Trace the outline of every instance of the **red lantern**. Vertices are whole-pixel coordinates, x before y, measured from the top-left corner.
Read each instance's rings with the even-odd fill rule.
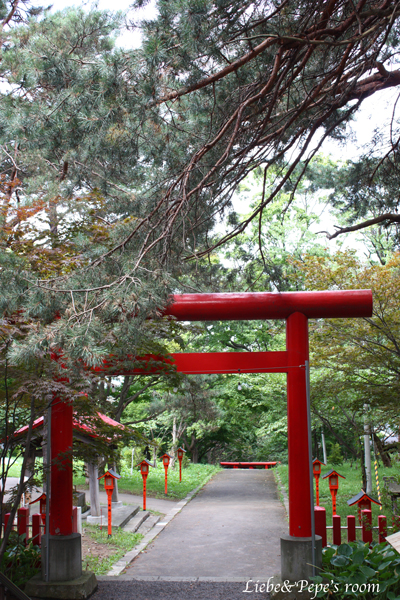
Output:
[[[316,483],[316,505],[319,506],[319,479],[321,472],[321,465],[325,464],[323,463],[318,459],[314,459],[313,464],[312,462],[313,469],[313,473]]]
[[[112,503],[112,496],[115,485],[115,480],[119,479],[121,476],[114,471],[115,470],[110,469],[104,474],[98,478],[99,480],[104,478],[104,488],[107,494],[108,504],[108,537],[111,537],[112,533],[112,509],[111,511]]]
[[[173,457],[166,453],[162,456],[162,459],[165,471],[165,495],[167,495],[167,489],[168,477],[167,472],[168,474],[168,468],[170,461],[171,458]]]
[[[326,474],[322,479],[329,477],[329,486],[332,498],[332,514],[336,516],[336,499],[337,493],[339,486],[339,477],[346,478],[335,471],[332,470]]]
[[[186,453],[186,452],[183,448],[179,447],[177,451],[179,463],[179,480],[181,483],[182,475],[182,461],[184,453]]]
[[[360,490],[362,491],[356,495],[346,502],[349,506],[358,505],[358,519],[361,526],[361,520],[362,510],[371,510],[371,503],[375,503],[381,507],[383,505],[378,501],[364,492],[364,490]]]
[[[143,510],[146,510],[146,502],[147,478],[149,471],[149,466],[155,466],[145,459],[142,462],[135,466],[140,466],[140,470],[143,480]]]

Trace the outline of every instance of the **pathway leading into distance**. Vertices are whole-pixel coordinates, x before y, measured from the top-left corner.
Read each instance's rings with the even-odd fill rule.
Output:
[[[264,581],[269,577],[280,573],[280,536],[289,532],[285,510],[280,501],[273,474],[270,470],[232,470],[219,471],[160,533],[148,547],[127,568],[125,575],[115,579],[158,577],[186,578],[190,577],[219,578],[238,580],[238,578]]]

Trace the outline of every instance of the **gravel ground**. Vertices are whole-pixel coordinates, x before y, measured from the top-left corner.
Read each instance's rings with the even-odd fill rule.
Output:
[[[91,596],[91,600],[245,600],[247,595],[243,594],[245,587],[242,583],[217,582],[177,582],[155,581],[121,581],[109,582],[99,581],[98,590]],[[256,595],[257,600],[268,600],[270,597],[268,593],[259,592]]]

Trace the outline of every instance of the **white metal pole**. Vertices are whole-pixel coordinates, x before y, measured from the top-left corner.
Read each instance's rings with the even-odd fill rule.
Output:
[[[367,485],[365,490],[367,494],[372,494],[372,477],[371,460],[370,437],[370,426],[368,412],[369,408],[369,404],[364,404],[364,445],[365,461],[366,477]]]
[[[312,551],[312,571],[314,577],[315,575],[315,532],[314,509],[314,500],[312,462],[311,428],[311,420],[310,397],[310,380],[309,361],[305,361],[306,390],[307,402],[307,410],[308,432],[308,448],[309,460],[310,478],[311,522]]]

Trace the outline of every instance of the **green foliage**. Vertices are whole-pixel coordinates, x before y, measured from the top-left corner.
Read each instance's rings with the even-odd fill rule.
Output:
[[[85,531],[95,543],[105,544],[109,546],[110,552],[107,558],[100,559],[98,556],[87,555],[83,561],[83,568],[93,572],[97,575],[105,575],[111,569],[112,565],[122,557],[142,540],[143,535],[138,533],[127,532],[119,528],[113,528],[112,533],[112,537],[108,538],[107,526],[103,526],[101,530],[99,526],[85,524]]]
[[[347,515],[355,515],[358,520],[357,507],[349,507],[347,501],[362,490],[362,479],[360,470],[357,465],[348,461],[344,461],[340,468],[336,469],[339,474],[345,477],[345,479],[339,478],[339,487],[337,497],[337,513],[341,518],[342,525],[346,524]],[[326,509],[327,526],[332,524],[332,500],[330,492],[328,479],[322,479],[323,476],[335,466],[328,464],[322,468],[321,476],[319,482],[320,505]],[[383,487],[383,476],[388,475],[398,477],[400,476],[400,464],[396,463],[390,468],[380,466],[378,471],[381,491]],[[376,504],[372,503],[372,512],[373,526],[377,526],[377,518],[379,514],[383,514],[387,516],[388,523],[390,522],[391,512],[391,508],[390,503],[385,505],[381,512]],[[282,484],[288,494],[288,466],[284,464],[279,464],[276,468],[279,474]],[[372,482],[372,497],[378,500],[378,496],[375,477],[373,473]],[[328,529],[328,543],[332,543],[331,532]],[[373,531],[374,540],[378,540],[376,530]],[[315,479],[314,481],[314,499],[315,497]]]
[[[353,542],[329,547],[323,549],[323,568],[320,576],[311,579],[318,584],[328,581],[330,593],[329,597],[333,600],[343,600],[355,598],[366,600],[396,600],[400,593],[400,556],[394,549],[385,542],[371,547],[361,542]],[[316,597],[321,598],[326,598],[326,591],[320,590]]]
[[[336,443],[331,446],[331,450],[327,458],[329,463],[335,466],[338,466],[343,464],[343,454],[342,456],[341,448],[339,443]]]
[[[168,497],[175,499],[182,499],[197,486],[203,485],[216,473],[222,469],[218,466],[202,464],[189,464],[186,468],[182,469],[182,482],[179,482],[179,469],[168,469]],[[143,480],[139,469],[134,469],[132,476],[130,473],[130,463],[122,464],[121,473],[122,477],[118,482],[118,488],[120,492],[131,493],[135,495],[142,495],[143,489]],[[162,463],[158,460],[156,468],[150,467],[147,482],[147,495],[150,497],[161,498],[165,499],[164,488],[164,478],[165,472]],[[81,487],[85,487],[85,478],[82,476],[74,477],[74,485]]]
[[[12,531],[8,539],[7,545],[0,564],[0,569],[14,584],[23,589],[27,581],[39,572],[41,567],[41,551],[38,546],[34,546],[31,542],[25,545],[25,534],[21,536]]]

